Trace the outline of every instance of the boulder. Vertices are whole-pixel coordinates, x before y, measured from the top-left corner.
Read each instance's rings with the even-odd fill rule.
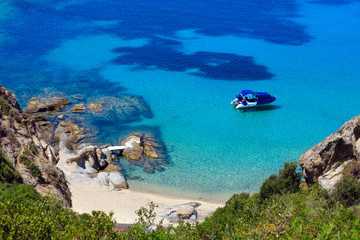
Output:
[[[119,144],[122,146],[127,146],[127,148],[123,150],[122,154],[127,158],[130,160],[135,161],[137,161],[141,159],[143,155],[144,148],[140,145],[140,137],[136,136],[130,136],[128,137]]]
[[[196,210],[197,207],[201,205],[200,203],[196,202],[188,202],[190,203],[180,204],[175,206],[171,209],[167,211],[159,213],[159,216],[166,219],[173,221],[173,222],[178,220],[178,216],[179,217],[184,220],[192,221],[196,221],[197,219],[198,214]]]
[[[83,104],[75,104],[72,109],[73,112],[84,112],[86,109],[85,105]]]
[[[47,103],[47,107],[48,111],[57,112],[61,110],[67,106],[69,103],[70,105],[70,101],[64,98],[58,97],[52,97]]]
[[[350,159],[355,158],[359,161],[359,145],[358,140],[360,137],[360,115],[347,122],[337,131],[318,144],[313,147],[306,152],[302,155],[299,161],[300,165],[303,170],[303,174],[305,179],[307,183],[313,183],[318,181],[319,177],[331,169],[335,163],[342,163]]]
[[[97,181],[98,185],[103,186],[109,186],[109,173],[105,172],[101,172],[99,173],[98,173],[97,177]]]
[[[194,207],[189,205],[181,205],[183,206],[178,206],[175,211],[176,211],[179,216],[183,219],[190,219],[190,217],[194,214],[195,214],[196,211]]]
[[[39,111],[39,101],[35,98],[31,98],[28,102],[28,103],[25,109],[25,112],[31,114],[40,112]]]
[[[67,99],[59,97],[53,97],[49,99],[43,98],[42,98],[38,100],[37,98],[32,98],[29,100],[25,109],[25,112],[31,114],[39,113],[43,113],[47,111],[52,112],[57,112],[61,110],[67,106],[70,102]]]
[[[90,103],[88,106],[88,107],[92,112],[96,112],[101,111],[102,104],[98,103]]]
[[[110,172],[109,175],[109,181],[115,189],[126,189],[128,188],[128,184],[124,176],[124,175],[119,172]]]
[[[110,155],[106,154],[100,149],[96,146],[95,146],[90,145],[83,148],[79,151],[72,154],[66,161],[68,163],[76,162],[79,166],[81,166],[87,170],[85,171],[92,175],[100,169],[106,167],[108,164],[108,158],[110,158]]]

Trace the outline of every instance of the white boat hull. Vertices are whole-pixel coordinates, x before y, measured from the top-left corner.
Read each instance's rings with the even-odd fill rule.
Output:
[[[233,105],[238,109],[245,108],[249,108],[253,107],[262,106],[268,105],[269,104],[265,104],[257,105],[257,102],[247,102],[247,105],[243,105],[238,99],[235,99],[229,103]]]

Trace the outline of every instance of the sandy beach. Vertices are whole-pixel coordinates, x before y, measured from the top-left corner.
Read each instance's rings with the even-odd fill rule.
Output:
[[[176,205],[191,202],[197,202],[201,204],[196,210],[198,214],[198,221],[202,221],[219,207],[223,206],[223,204],[217,203],[213,203],[183,198],[178,198],[147,193],[138,192],[128,189],[124,189],[120,191],[115,190],[109,187],[99,186],[94,180],[89,182],[74,182],[70,183],[70,187],[72,194],[72,198],[73,210],[80,213],[90,213],[94,210],[100,210],[108,213],[112,211],[114,213],[114,217],[117,222],[123,224],[131,224],[135,222],[138,217],[135,212],[142,207],[148,207],[150,202],[152,202],[158,206],[154,209],[157,215],[156,221],[160,221],[159,213],[170,210]],[[169,221],[165,220],[164,224],[170,223]]]

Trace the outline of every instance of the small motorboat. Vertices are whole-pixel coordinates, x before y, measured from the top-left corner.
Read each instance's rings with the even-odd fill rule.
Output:
[[[251,90],[242,90],[240,94],[236,95],[236,97],[233,101],[229,102],[237,108],[245,108],[252,107],[261,106],[274,102],[276,99],[276,97],[271,95],[266,92],[255,92]]]

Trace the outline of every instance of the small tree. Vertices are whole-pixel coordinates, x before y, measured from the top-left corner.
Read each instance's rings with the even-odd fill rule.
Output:
[[[301,172],[297,171],[297,162],[296,161],[292,162],[284,162],[284,168],[279,170],[279,174],[277,175],[271,174],[269,178],[264,181],[260,189],[260,200],[262,201],[269,198],[275,194],[294,193],[300,190],[299,186],[301,181],[301,176],[302,176]]]
[[[357,179],[357,178],[350,176],[343,176],[335,185],[335,187],[333,191],[332,190],[332,195],[336,201],[342,204],[347,207],[357,204],[360,202],[360,183]]]

